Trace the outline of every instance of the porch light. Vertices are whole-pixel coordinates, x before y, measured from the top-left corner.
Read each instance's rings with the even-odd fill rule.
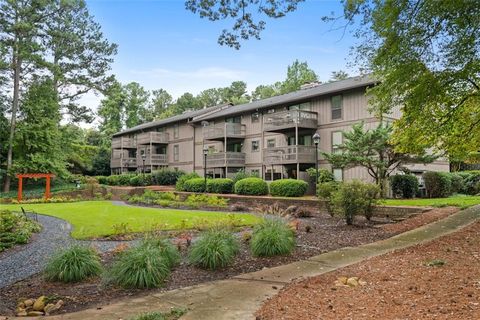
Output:
[[[318,160],[318,146],[320,142],[320,136],[318,132],[316,132],[313,136],[312,138],[315,145],[315,167],[316,171],[315,188],[315,193],[317,189],[317,185],[319,177]]]

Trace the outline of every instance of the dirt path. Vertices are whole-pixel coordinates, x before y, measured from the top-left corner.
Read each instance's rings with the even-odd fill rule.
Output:
[[[480,221],[461,230],[428,243],[399,250],[380,256],[322,275],[288,285],[279,294],[268,300],[256,314],[259,320],[276,319],[383,319],[436,319],[475,320],[480,319]],[[355,276],[365,280],[367,285],[356,287],[338,286],[334,283],[341,276],[351,277]]]

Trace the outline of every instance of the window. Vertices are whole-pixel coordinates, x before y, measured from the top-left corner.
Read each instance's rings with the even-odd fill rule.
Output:
[[[343,97],[340,95],[336,95],[338,96],[333,96],[331,99],[331,120],[340,120],[343,118],[342,117]]]
[[[255,112],[251,114],[251,121],[252,123],[260,121],[259,120],[260,116],[259,112]]]
[[[307,103],[303,103],[295,105],[290,106],[286,109],[291,110],[304,110],[311,111],[311,106],[310,102],[305,102]]]
[[[268,114],[275,113],[275,109],[269,109],[267,112]]]
[[[165,132],[165,127],[159,127],[155,129],[157,130],[155,131],[163,133]]]
[[[241,152],[242,146],[242,144],[240,143],[228,143],[227,146],[227,152]]]
[[[274,148],[275,146],[275,139],[268,139],[267,142],[267,148]]]
[[[339,146],[343,141],[343,135],[341,131],[336,131],[331,133],[332,135],[332,140],[331,138],[332,145],[332,149],[331,147],[332,153],[339,153],[341,150]]]
[[[179,126],[180,125],[176,124],[174,126],[174,139],[178,139],[179,137]]]
[[[174,145],[174,161],[179,161],[179,145]]]
[[[251,150],[253,152],[258,152],[259,150],[259,140],[254,140],[250,143],[252,143]]]
[[[253,169],[250,171],[251,175],[251,176],[256,177],[260,177],[260,170],[258,169]]]
[[[339,168],[334,168],[333,171],[333,173],[335,181],[343,181],[343,169]]]
[[[241,123],[241,116],[237,116],[233,117],[225,118],[225,122],[230,123]]]

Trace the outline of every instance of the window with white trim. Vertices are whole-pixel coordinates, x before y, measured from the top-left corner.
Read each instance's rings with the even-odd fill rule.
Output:
[[[342,116],[343,102],[343,96],[341,95],[335,95],[337,96],[332,96],[331,101],[331,120],[341,120],[343,115]]]
[[[336,131],[331,133],[332,137],[331,140],[332,144],[332,148],[331,149],[332,153],[337,153],[341,152],[341,150],[339,146],[340,145],[343,143],[343,133],[340,131]]]
[[[343,181],[343,169],[339,168],[334,168],[332,171],[335,181]]]

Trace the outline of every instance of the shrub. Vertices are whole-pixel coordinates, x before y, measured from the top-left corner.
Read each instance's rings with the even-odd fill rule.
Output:
[[[27,244],[33,232],[38,232],[42,229],[39,224],[29,219],[20,213],[16,213],[6,210],[2,210],[0,213],[0,252],[1,252],[17,244]]]
[[[342,183],[337,191],[333,192],[332,197],[332,203],[334,211],[335,212],[343,215],[348,225],[353,224],[354,216],[358,214],[364,214],[367,219],[370,219],[373,211],[373,206],[378,200],[380,192],[379,187],[373,184],[363,183],[354,179],[354,181]]]
[[[302,180],[290,179],[280,179],[282,180],[277,180],[270,183],[270,193],[272,196],[293,197],[299,197],[304,195],[308,187],[308,183]]]
[[[192,172],[192,173],[181,175],[178,179],[176,183],[176,190],[179,191],[186,191],[184,187],[185,182],[192,179],[196,178],[200,178],[200,177],[196,172]]]
[[[480,192],[480,170],[470,170],[472,171],[467,171],[459,172],[457,173],[463,177],[463,185],[462,192],[468,194],[472,195],[479,194]]]
[[[191,263],[202,268],[214,270],[229,265],[233,260],[239,249],[237,239],[228,230],[217,228],[213,228],[203,233],[199,239],[193,244],[189,254],[189,259]]]
[[[252,252],[256,256],[268,256],[283,255],[291,253],[295,246],[294,231],[283,220],[277,219],[264,219],[264,221],[256,226],[255,225],[250,243]]]
[[[239,169],[234,175],[232,179],[234,183],[234,184],[239,181],[246,178],[250,178],[254,177],[255,178],[259,178],[258,174],[256,173],[248,173],[243,169]]]
[[[132,186],[145,186],[152,185],[152,175],[150,174],[138,174],[133,176],[132,176],[129,181],[129,185]]]
[[[245,178],[235,183],[235,192],[236,194],[245,195],[264,195],[268,194],[268,185],[263,179],[259,178]]]
[[[414,175],[406,174],[402,175],[398,174],[390,177],[390,181],[393,195],[396,197],[407,198],[413,198],[418,192],[418,179]]]
[[[191,192],[205,192],[205,179],[203,178],[196,178],[188,180],[184,183],[184,191]]]
[[[109,270],[106,276],[108,281],[126,288],[156,288],[161,286],[170,273],[170,262],[162,253],[160,249],[152,245],[140,245],[140,246],[129,249],[120,254],[119,258],[112,266]]]
[[[170,268],[176,266],[180,261],[180,255],[177,249],[168,239],[155,237],[147,237],[142,241],[141,246],[149,246],[154,249],[158,249],[160,253],[164,258]]]
[[[104,176],[98,176],[96,177],[99,184],[106,185],[108,184],[108,177]]]
[[[333,174],[330,170],[323,168],[319,168],[318,173],[318,183],[323,183],[330,182],[335,180],[335,178]],[[311,181],[315,181],[316,173],[316,168],[308,168],[306,171],[310,177]]]
[[[222,179],[209,179],[207,182],[207,192],[214,193],[226,194],[233,193],[234,185],[234,183],[232,179],[224,178]]]
[[[67,249],[59,252],[52,257],[47,264],[44,271],[47,280],[52,281],[59,281],[68,283],[81,281],[91,276],[95,276],[101,273],[102,269],[99,256],[97,252],[93,248],[75,245]]]
[[[186,174],[185,173],[185,172],[178,170],[174,170],[166,168],[165,168],[152,172],[152,181],[157,185],[175,185],[180,177]]]
[[[322,183],[317,185],[317,195],[320,199],[324,201],[326,208],[328,213],[332,216],[334,215],[334,208],[332,202],[333,196],[335,192],[339,189],[340,185],[338,182],[332,181],[330,182]]]
[[[194,207],[204,206],[221,207],[227,207],[228,203],[228,199],[223,198],[216,196],[204,194],[194,194],[188,196],[184,203],[189,206]]]
[[[457,173],[451,173],[450,175],[451,183],[451,187],[450,192],[453,193],[462,193],[464,188],[464,180],[462,176]]]
[[[425,172],[423,175],[426,190],[428,198],[435,198],[448,197],[451,193],[451,188],[452,182],[450,174],[445,172],[435,172]]]

